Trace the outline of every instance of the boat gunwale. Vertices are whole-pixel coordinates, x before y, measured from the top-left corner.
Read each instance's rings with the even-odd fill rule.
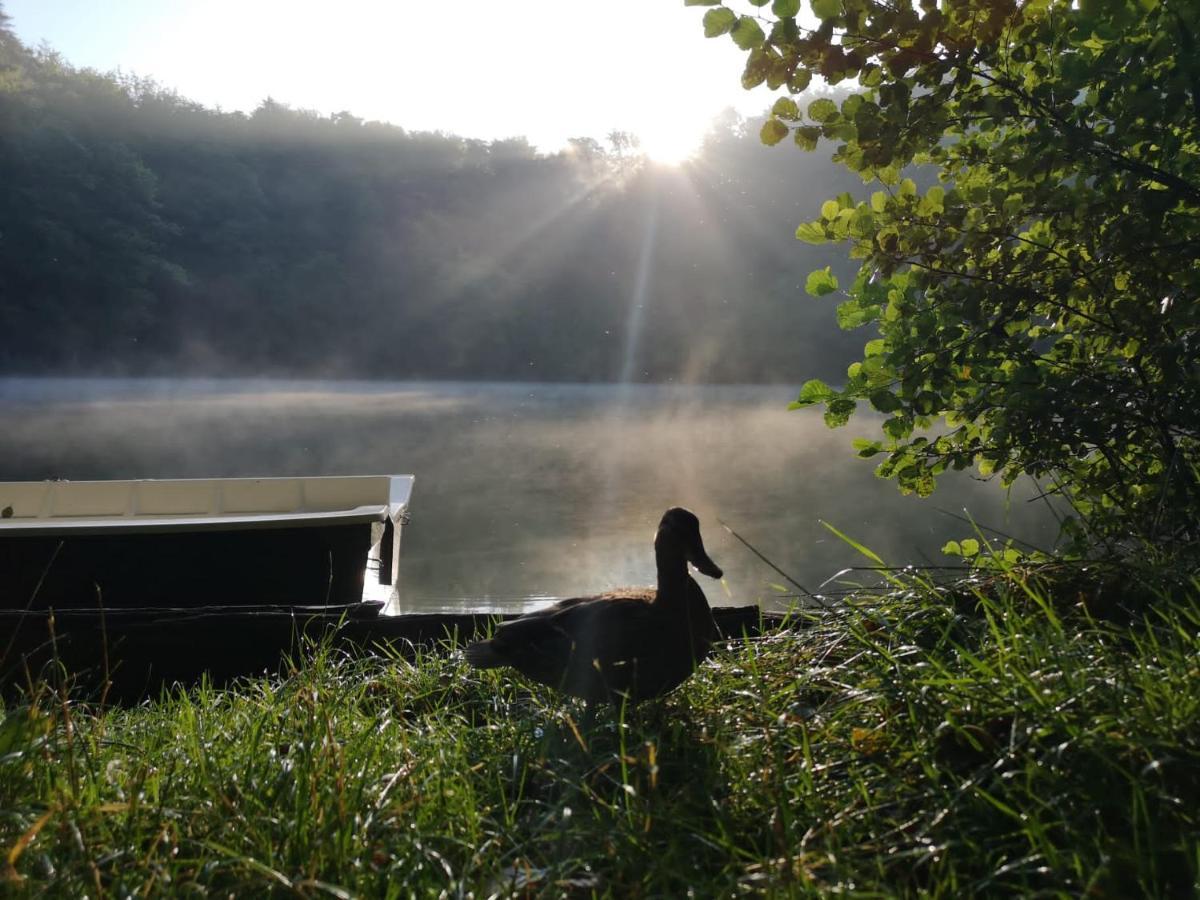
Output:
[[[378,499],[341,508],[274,510],[245,509],[232,512],[195,512],[165,513],[109,512],[16,516],[0,519],[0,537],[54,536],[259,530],[347,526],[391,521],[400,525],[406,515],[414,479],[413,475],[331,475],[327,476],[290,476],[206,478],[7,482],[8,486],[41,488],[48,491],[106,485],[125,485],[133,496],[142,486],[159,487],[178,485],[210,486],[215,489],[247,484],[294,482],[303,490],[307,482],[331,483],[376,480],[387,486]]]
[[[94,517],[69,517],[38,519],[8,519],[0,521],[0,537],[64,534],[69,535],[152,532],[157,533],[240,530],[306,527],[323,527],[387,521],[391,517],[388,504],[373,504],[343,510],[288,513],[242,513],[222,515],[196,516],[184,515],[151,517],[98,515]]]

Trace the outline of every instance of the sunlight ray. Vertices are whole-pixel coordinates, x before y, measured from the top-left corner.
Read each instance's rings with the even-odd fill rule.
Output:
[[[649,207],[643,232],[633,290],[627,315],[625,341],[619,383],[623,385],[632,383],[637,364],[646,307],[650,297],[649,285],[658,230],[659,208],[657,184],[649,200]]]
[[[488,252],[479,247],[470,259],[462,262],[444,282],[440,293],[444,296],[454,296],[477,284],[485,282],[540,236],[548,233],[553,226],[611,183],[616,176],[610,171],[584,183],[555,208],[531,220],[523,226],[508,229],[494,244],[495,249]]]

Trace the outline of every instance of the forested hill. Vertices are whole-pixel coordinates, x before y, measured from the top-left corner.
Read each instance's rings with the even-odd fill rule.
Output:
[[[208,109],[145,81],[75,69],[51,52],[28,50],[0,23],[0,371],[10,373],[165,373],[574,380],[797,381],[811,376],[840,377],[861,338],[836,333],[832,303],[807,297],[802,288],[808,270],[835,260],[791,237],[797,223],[814,217],[821,199],[858,184],[820,155],[760,145],[755,124],[730,120],[715,130],[699,158],[678,170],[648,164],[624,148],[581,138],[568,153],[539,154],[522,139],[484,142],[363,121],[346,112],[325,117],[265,100],[251,115]]]

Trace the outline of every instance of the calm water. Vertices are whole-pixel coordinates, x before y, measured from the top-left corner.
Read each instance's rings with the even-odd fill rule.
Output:
[[[403,611],[523,608],[534,598],[590,593],[655,580],[651,540],[659,515],[670,505],[687,505],[700,516],[708,551],[726,571],[725,585],[705,583],[709,601],[723,605],[786,602],[781,579],[717,524],[719,517],[810,590],[864,559],[819,525],[823,519],[870,547],[891,564],[949,563],[938,549],[950,538],[967,536],[970,528],[938,510],[948,510],[1049,548],[1056,529],[1044,505],[967,477],[946,480],[930,500],[900,496],[893,483],[875,478],[872,463],[855,458],[849,441],[869,432],[866,424],[830,432],[816,411],[786,412],[793,389],[776,386],[632,386],[161,379],[8,379],[0,379],[0,480],[414,473],[417,479],[401,557]],[[850,573],[839,580],[868,578],[870,573]]]

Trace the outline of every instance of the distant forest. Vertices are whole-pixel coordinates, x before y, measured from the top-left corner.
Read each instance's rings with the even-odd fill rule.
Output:
[[[713,130],[697,159],[678,169],[649,164],[623,136],[575,139],[563,153],[540,154],[523,138],[488,142],[364,121],[347,112],[324,116],[266,100],[250,114],[208,109],[144,79],[74,68],[52,51],[25,48],[0,15],[0,372],[31,374],[176,374],[612,381],[796,382],[809,377],[840,378],[863,340],[836,330],[833,303],[803,293],[806,272],[828,263],[847,274],[841,249],[812,248],[793,239],[794,226],[815,216],[822,199],[862,185],[821,154],[760,145],[757,125],[731,114]]]

